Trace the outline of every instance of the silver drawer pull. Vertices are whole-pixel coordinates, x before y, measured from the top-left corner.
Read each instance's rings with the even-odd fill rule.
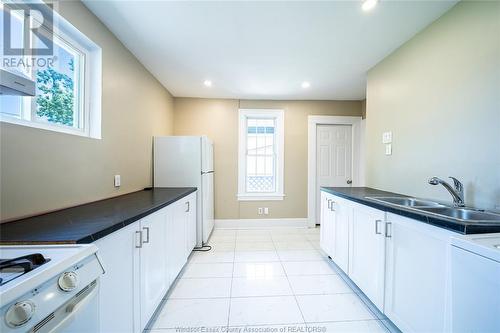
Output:
[[[142,236],[142,231],[135,231],[136,236],[139,235],[139,241],[137,246],[137,236],[136,239],[136,246],[134,247],[138,248],[142,248],[143,241]]]
[[[190,202],[189,201],[185,203],[187,206],[186,211],[184,212],[189,212],[190,210]]]
[[[390,222],[386,222],[385,227],[385,237],[390,238],[392,237],[392,226],[391,228],[392,223]]]
[[[149,237],[150,233],[150,228],[148,227],[143,227],[143,228],[146,232],[146,239],[142,242],[145,243],[149,243],[150,235]]]
[[[382,222],[382,220],[375,220],[375,234],[382,234],[382,232],[380,232],[378,226],[380,225],[378,224]]]

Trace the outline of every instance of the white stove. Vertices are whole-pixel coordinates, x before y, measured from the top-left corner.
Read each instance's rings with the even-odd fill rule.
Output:
[[[97,246],[91,245],[58,245],[36,246],[0,246],[0,332],[99,332],[98,311],[99,276],[105,272],[97,255]]]

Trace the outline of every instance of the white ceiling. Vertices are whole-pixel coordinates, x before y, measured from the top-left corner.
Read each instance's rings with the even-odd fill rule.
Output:
[[[87,7],[105,23],[108,27],[143,64],[174,96],[253,99],[299,99],[344,100],[363,99],[365,95],[366,74],[369,69],[453,6],[457,1],[381,1],[372,12],[362,12],[360,1],[313,2],[252,2],[134,1],[112,0],[100,1],[84,0]],[[306,90],[300,87],[302,81],[309,81],[312,86]],[[207,78],[214,83],[209,89],[202,84]]]

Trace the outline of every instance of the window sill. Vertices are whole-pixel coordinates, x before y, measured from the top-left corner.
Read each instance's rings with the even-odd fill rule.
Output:
[[[275,193],[269,194],[250,194],[246,193],[248,194],[238,194],[237,196],[237,200],[240,201],[279,201],[284,199],[285,195],[283,194],[273,194]]]
[[[3,122],[18,125],[34,128],[50,131],[73,135],[95,139],[101,139],[101,136],[94,136],[90,135],[85,131],[74,128],[61,126],[38,122],[35,122],[22,119],[1,114],[0,117],[0,122]]]

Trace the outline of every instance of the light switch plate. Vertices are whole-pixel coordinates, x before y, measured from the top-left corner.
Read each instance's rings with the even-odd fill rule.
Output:
[[[114,186],[116,187],[120,187],[121,185],[121,176],[119,175],[115,175],[114,178]]]
[[[392,132],[390,131],[386,132],[384,132],[382,138],[382,142],[385,144],[392,143]]]
[[[270,208],[266,207],[264,209],[264,215],[268,215],[269,213],[269,209]]]
[[[388,155],[392,155],[392,144],[386,144],[385,147],[385,154]]]

